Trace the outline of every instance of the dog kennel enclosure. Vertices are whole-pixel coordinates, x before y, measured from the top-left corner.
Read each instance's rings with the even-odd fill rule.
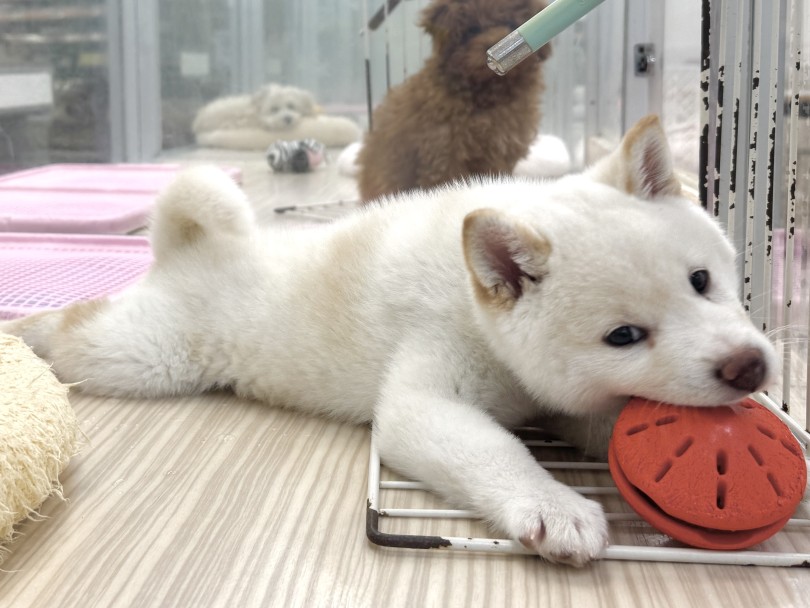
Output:
[[[807,332],[810,312],[807,273],[808,192],[810,165],[806,141],[810,124],[810,73],[805,60],[809,48],[808,14],[802,0],[709,0],[681,3],[651,3],[634,0],[608,1],[553,40],[553,56],[547,63],[541,132],[557,135],[568,145],[575,169],[586,166],[614,148],[625,129],[647,113],[660,115],[672,147],[673,159],[684,186],[725,227],[739,252],[740,296],[751,319],[774,340],[784,359],[782,384],[757,399],[780,416],[807,450],[808,365]],[[577,461],[570,456],[570,446],[530,427],[519,431],[546,468],[584,494],[600,501],[608,514],[613,542],[603,555],[606,559],[790,566],[810,564],[810,508],[806,498],[782,533],[750,551],[707,551],[677,546],[650,528],[625,508],[609,478],[606,463]],[[399,477],[382,467],[373,444],[369,470],[368,535],[377,543],[390,546],[502,552],[529,553],[520,543],[478,536],[458,522],[472,517],[469,512],[443,509],[440,504],[412,507],[425,486]],[[391,0],[367,22],[370,107],[423,56],[426,43],[419,31],[406,25],[418,12],[395,12],[398,2]]]

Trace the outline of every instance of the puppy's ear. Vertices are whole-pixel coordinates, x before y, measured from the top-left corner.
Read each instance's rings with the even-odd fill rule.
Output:
[[[253,105],[260,108],[264,101],[273,95],[278,91],[278,85],[274,84],[269,84],[261,87],[254,93],[251,99]]]
[[[450,2],[433,2],[426,7],[422,12],[420,22],[420,26],[430,35],[434,37],[443,37],[447,35],[450,29],[455,11]]]
[[[680,183],[674,173],[669,147],[664,131],[657,116],[651,115],[641,119],[627,132],[618,149],[598,163],[587,172],[594,179],[641,198],[650,200],[663,196],[679,195],[681,191]]]
[[[301,90],[300,93],[301,114],[305,116],[312,116],[319,113],[319,109],[312,95],[308,91]]]
[[[466,263],[472,278],[476,297],[483,306],[510,310],[531,284],[540,282],[548,272],[548,259],[551,252],[551,243],[525,222],[492,209],[480,209],[467,214],[463,226],[463,246]]]

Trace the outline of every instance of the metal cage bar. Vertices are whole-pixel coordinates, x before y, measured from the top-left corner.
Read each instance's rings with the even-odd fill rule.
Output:
[[[787,64],[790,91],[794,92],[790,99],[788,124],[787,131],[790,135],[788,145],[787,174],[787,186],[785,192],[784,226],[785,249],[782,298],[781,321],[785,327],[790,327],[793,320],[792,310],[794,275],[796,211],[796,199],[798,152],[799,104],[800,98],[799,89],[801,81],[801,30],[802,6],[800,0],[791,0],[784,21],[792,23],[791,31],[785,35],[789,37],[789,60]],[[784,374],[782,386],[782,406],[785,412],[790,412],[790,401],[792,385],[790,374]],[[792,349],[786,347],[783,352],[783,370],[792,370]],[[810,398],[810,391],[805,397]]]
[[[453,521],[475,519],[475,513],[460,509],[389,506],[382,504],[381,491],[427,492],[429,488],[423,483],[405,480],[382,480],[381,475],[382,468],[375,441],[372,436],[369,460],[366,523],[367,536],[372,543],[386,547],[517,554],[530,556],[535,554],[518,542],[501,538],[466,537],[440,534],[430,535],[386,532],[381,529],[381,520],[444,520]],[[637,544],[614,544],[605,549],[599,559],[730,565],[788,566],[810,567],[810,505],[803,503],[796,515],[786,525],[784,529],[803,534],[807,550],[767,550],[713,551],[683,547],[659,546],[660,537],[635,514],[627,509],[620,510],[605,508],[607,520],[613,526],[638,526],[637,536],[641,541]],[[600,471],[607,477],[608,464],[599,462],[574,462],[563,459],[538,461],[544,468],[562,471]],[[774,402],[764,395],[758,395],[758,400],[783,420],[797,437],[806,450],[810,442],[810,436]],[[611,485],[571,486],[575,491],[594,498],[607,497],[614,501],[619,500],[617,487]],[[527,429],[531,433],[541,432],[541,439],[525,440],[526,445],[557,450],[571,448],[562,441],[549,441],[540,429]]]
[[[803,380],[795,377],[795,358],[800,356],[793,337],[795,330],[795,283],[799,276],[796,236],[796,201],[799,125],[799,88],[803,84],[801,70],[802,3],[797,0],[747,0],[740,2],[729,0],[703,0],[701,89],[702,87],[700,156],[701,162],[700,194],[702,203],[724,225],[741,256],[738,263],[741,276],[740,294],[752,321],[765,332],[773,332],[782,351],[784,376],[779,390],[783,410],[802,418],[802,426],[807,427],[806,403],[810,401],[810,392],[796,390]],[[790,406],[792,399],[805,399],[804,409]],[[785,102],[787,92],[791,93],[789,104]]]

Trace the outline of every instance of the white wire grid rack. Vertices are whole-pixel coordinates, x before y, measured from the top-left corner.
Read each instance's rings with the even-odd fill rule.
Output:
[[[341,217],[345,215],[359,206],[359,200],[353,199],[344,200],[340,199],[333,201],[318,203],[302,204],[282,206],[274,208],[274,212],[279,215],[293,216],[300,219],[313,220],[319,222],[328,222]]]
[[[569,445],[550,436],[540,429],[524,428],[518,433],[543,466],[558,479],[572,486],[578,492],[602,503],[610,526],[612,543],[600,557],[607,560],[629,560],[659,562],[680,562],[731,565],[788,566],[810,567],[810,498],[806,495],[793,517],[779,533],[752,549],[741,551],[712,551],[686,547],[657,531],[637,516],[620,495],[610,476],[607,463],[585,459]],[[447,508],[438,498],[428,492],[424,484],[403,479],[381,465],[373,438],[370,451],[366,531],[370,542],[386,547],[535,555],[519,543],[508,539],[488,537],[488,528],[470,511]],[[806,461],[810,435],[766,396],[757,394],[756,398],[786,423],[804,448]]]

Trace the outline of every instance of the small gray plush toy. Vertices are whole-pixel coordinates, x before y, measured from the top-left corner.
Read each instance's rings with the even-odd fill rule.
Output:
[[[268,163],[274,172],[287,172],[300,173],[309,172],[325,161],[325,147],[319,142],[313,139],[303,139],[305,140],[278,141],[269,146],[266,153]]]

